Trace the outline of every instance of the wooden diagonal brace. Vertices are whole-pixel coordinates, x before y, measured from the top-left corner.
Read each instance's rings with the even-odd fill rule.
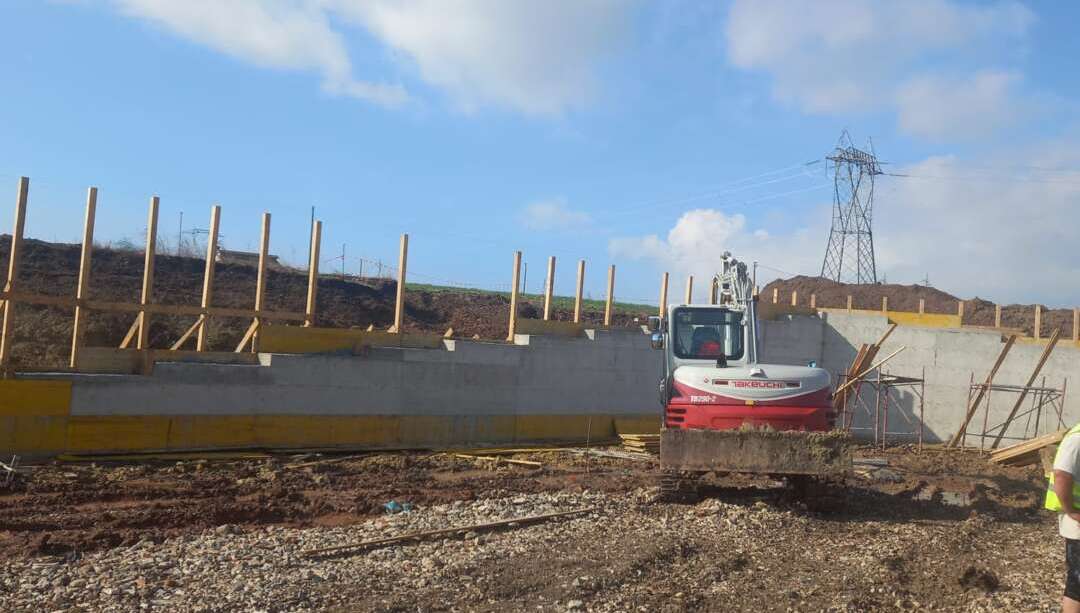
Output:
[[[170,347],[170,350],[177,350],[194,334],[202,328],[206,321],[205,316],[200,316],[192,326],[183,334],[179,340]]]
[[[260,320],[256,318],[252,322],[234,351],[235,353],[239,353],[243,351],[245,346],[252,340],[260,327]]]
[[[120,349],[128,348],[131,343],[135,338],[141,327],[141,315],[138,315],[129,329],[119,346]]]

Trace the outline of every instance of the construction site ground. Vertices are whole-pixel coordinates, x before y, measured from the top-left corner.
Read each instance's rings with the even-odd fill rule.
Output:
[[[499,456],[542,463],[538,467],[428,453],[379,453],[350,457],[275,454],[201,459],[146,459],[136,462],[56,462],[30,467],[0,490],[0,553],[6,561],[0,580],[0,611],[258,610],[635,611],[686,610],[874,611],[878,610],[1055,611],[1063,582],[1063,545],[1052,516],[1039,510],[1045,486],[1038,467],[998,468],[976,452],[862,448],[857,472],[843,487],[825,486],[820,496],[794,500],[780,484],[763,478],[735,477],[708,480],[699,500],[679,504],[657,501],[657,464],[644,456],[598,457],[569,449]],[[584,508],[580,515],[309,557],[310,550],[418,531],[464,526]],[[392,501],[406,510],[389,514],[384,507]]]

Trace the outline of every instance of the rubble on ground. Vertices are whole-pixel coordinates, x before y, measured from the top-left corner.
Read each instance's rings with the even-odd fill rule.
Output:
[[[1036,470],[993,467],[978,455],[890,452],[888,469],[904,479],[851,478],[845,506],[817,511],[783,497],[778,483],[744,477],[705,481],[699,503],[658,503],[649,463],[555,452],[520,455],[543,463],[540,469],[509,465],[478,469],[474,462],[439,456],[376,454],[353,460],[288,469],[288,460],[112,466],[64,465],[39,467],[19,492],[0,496],[0,541],[9,557],[0,582],[0,611],[90,611],[543,610],[554,611],[759,610],[822,611],[925,610],[953,611],[1056,610],[1062,581],[1061,543],[1052,517],[1037,511],[1041,482]],[[313,550],[410,533],[511,519],[591,507],[592,512],[538,523],[472,530],[320,556],[304,555]],[[35,509],[51,491],[83,513],[85,538],[74,540],[76,517],[65,508]],[[964,492],[967,505],[949,505],[938,495],[920,499],[918,491]],[[221,493],[183,500],[185,481],[193,493],[214,482]],[[264,515],[236,512],[247,500],[258,500]],[[155,505],[170,509],[170,515],[143,514]],[[125,531],[117,540],[107,533],[122,524]]]

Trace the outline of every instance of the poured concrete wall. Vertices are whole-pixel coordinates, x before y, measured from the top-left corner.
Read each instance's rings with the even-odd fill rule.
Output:
[[[585,338],[519,336],[514,344],[447,341],[439,348],[369,348],[360,354],[260,354],[260,365],[187,363],[158,363],[152,375],[72,375],[51,383],[67,387],[66,407],[47,416],[37,414],[32,400],[12,409],[11,430],[38,427],[46,436],[0,438],[0,449],[32,454],[252,447],[454,447],[613,438],[617,429],[626,432],[656,431],[661,416],[656,391],[660,355],[649,348],[647,337],[637,330],[598,331]],[[13,384],[41,385],[45,381],[24,379]]]
[[[258,364],[157,363],[152,375],[27,375],[0,382],[0,452],[33,455],[187,449],[333,447],[343,448],[456,447],[609,439],[617,432],[655,432],[660,422],[656,383],[661,372],[662,353],[650,349],[647,336],[636,330],[594,331],[583,338],[519,335],[514,344],[440,340],[435,348],[364,347],[337,354],[261,354]],[[897,329],[881,349],[881,358],[903,345],[907,348],[884,367],[890,374],[917,377],[925,376],[925,408],[920,420],[918,398],[912,389],[897,389],[889,401],[889,440],[914,440],[921,425],[929,442],[947,440],[959,426],[966,406],[971,375],[980,382],[1003,347],[1000,334],[980,329],[903,326]],[[793,315],[762,322],[761,354],[763,363],[804,364],[814,361],[835,376],[846,371],[861,344],[877,342],[890,324],[883,314],[832,312],[810,315]],[[995,382],[1022,385],[1029,376],[1045,344],[1017,341]],[[1080,348],[1069,341],[1060,343],[1043,372],[1049,387],[1061,387],[1064,379],[1080,380]],[[855,405],[855,434],[874,439],[874,395],[868,386],[862,389],[863,406]],[[1017,396],[993,393],[988,423],[1001,423]],[[1022,417],[1011,427],[1008,435],[1027,438],[1037,433],[1033,421]],[[1080,417],[1080,402],[1067,397],[1063,420],[1069,426]],[[1037,432],[1057,429],[1057,416],[1047,410]],[[979,413],[971,429],[982,429],[983,413]]]
[[[977,384],[984,380],[1004,345],[1001,333],[986,329],[901,326],[889,338],[879,352],[879,360],[904,345],[904,350],[885,365],[883,371],[894,375],[917,377],[925,377],[923,424],[927,441],[948,440],[960,426],[968,401],[968,392],[972,374]],[[793,316],[763,323],[763,360],[800,365],[812,359],[836,377],[847,370],[861,344],[878,342],[891,323],[884,315],[843,313],[833,311],[815,317]],[[912,388],[897,388],[891,397],[888,413],[890,440],[914,440],[919,428],[919,399]],[[996,384],[1025,385],[1045,346],[1045,342],[1020,339],[1012,348],[995,379]],[[1060,341],[1035,384],[1041,385],[1044,376],[1048,387],[1061,388],[1066,381],[1080,382],[1080,347],[1070,341]],[[857,410],[854,425],[857,433],[864,438],[873,438],[875,395],[867,385],[861,392],[864,407]],[[987,423],[992,426],[1004,421],[1019,396],[993,391]],[[1036,433],[1034,421],[1024,417],[1013,422],[1005,436],[1027,439]],[[1072,398],[1066,395],[1062,420],[1069,427],[1080,419],[1080,403],[1073,394]],[[1060,426],[1056,413],[1047,407],[1037,432],[1044,433],[1056,430]],[[984,415],[979,412],[968,430],[982,432]],[[978,438],[968,437],[968,445],[979,445]],[[1029,397],[1020,412],[1030,409],[1032,401]]]

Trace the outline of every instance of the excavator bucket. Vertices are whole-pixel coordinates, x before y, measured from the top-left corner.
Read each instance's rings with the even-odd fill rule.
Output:
[[[848,433],[838,431],[824,432],[779,431],[768,429],[714,430],[666,428],[661,431],[660,462],[664,471],[731,472],[782,475],[840,476],[851,470],[853,441]]]

